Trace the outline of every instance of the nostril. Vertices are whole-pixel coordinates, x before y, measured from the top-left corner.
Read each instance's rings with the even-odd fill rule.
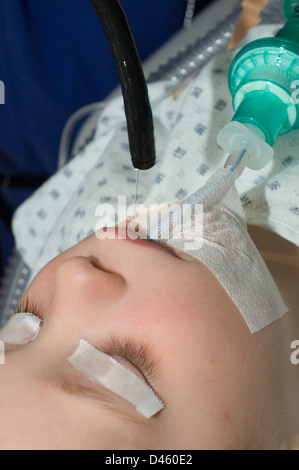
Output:
[[[104,270],[102,265],[100,263],[97,257],[93,256],[89,256],[89,260],[92,266],[97,269],[100,270]]]
[[[73,306],[77,308],[79,304],[84,308],[88,305],[90,308],[93,303],[98,304],[116,299],[121,296],[126,283],[121,275],[102,266],[101,261],[97,256],[92,255],[85,257],[81,256],[70,258],[61,262],[56,271],[55,286],[55,293],[56,299],[59,298],[63,305]]]

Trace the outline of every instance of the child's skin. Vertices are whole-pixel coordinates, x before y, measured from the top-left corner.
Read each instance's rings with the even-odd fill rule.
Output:
[[[41,331],[34,341],[6,353],[6,364],[0,367],[0,393],[1,407],[0,449],[263,449],[298,448],[299,416],[298,398],[299,382],[299,367],[291,363],[291,342],[299,338],[299,314],[298,309],[299,249],[266,230],[249,227],[250,233],[265,259],[291,311],[256,334],[251,334],[240,313],[211,272],[200,262],[181,252],[169,251],[142,240],[99,239],[91,236],[53,260],[41,271],[29,287],[26,296],[43,320]],[[149,420],[139,415],[131,404],[88,379],[69,364],[67,359],[74,351],[82,338],[104,351],[110,336],[144,344],[156,365],[148,380],[165,405],[165,409]]]

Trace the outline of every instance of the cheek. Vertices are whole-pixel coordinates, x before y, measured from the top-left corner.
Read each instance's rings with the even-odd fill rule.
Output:
[[[146,265],[137,264],[131,269],[133,274],[129,277],[128,294],[124,299],[119,312],[118,325],[127,329],[130,325],[134,330],[139,329],[144,333],[148,331],[152,332],[153,337],[166,338],[173,343],[181,341],[181,333],[186,340],[200,319],[204,298],[205,284],[203,276],[194,269],[190,269],[186,264],[174,261],[166,263],[164,257],[160,260],[155,260],[155,265],[150,258]]]
[[[136,277],[136,283],[130,291],[125,306],[127,318],[134,320],[135,325],[146,326],[155,329],[160,327],[160,333],[166,328],[169,323],[173,322],[176,317],[177,321],[182,321],[181,313],[185,309],[186,303],[184,299],[184,293],[173,280],[169,273],[165,270],[157,273],[153,271],[150,277]]]

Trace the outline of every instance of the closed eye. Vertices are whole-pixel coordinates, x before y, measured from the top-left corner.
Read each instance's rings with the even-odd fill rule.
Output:
[[[137,341],[130,338],[122,339],[116,336],[110,336],[107,340],[102,343],[100,350],[110,356],[127,361],[132,364],[145,379],[148,383],[152,383],[156,375],[158,360],[154,356],[147,345],[141,340]]]
[[[79,345],[73,354],[68,359],[72,366],[81,372],[91,380],[123,398],[135,406],[136,410],[146,418],[151,418],[165,407],[163,403],[150,385],[146,381],[143,376],[141,377],[118,361],[112,356],[96,348],[85,340],[81,339]]]
[[[32,302],[28,297],[29,296],[24,296],[21,300],[16,309],[14,313],[14,314],[23,313],[31,313],[31,314],[36,316],[42,320],[43,320],[40,310],[37,305]]]

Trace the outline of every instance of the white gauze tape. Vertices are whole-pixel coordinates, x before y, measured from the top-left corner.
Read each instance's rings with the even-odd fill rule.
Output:
[[[135,406],[137,411],[146,418],[150,418],[165,407],[164,405],[147,383],[112,357],[100,351],[86,341],[81,339],[78,347],[74,353],[67,359],[74,367],[85,375],[91,380],[97,383],[125,399]]]
[[[38,334],[40,330],[41,320],[37,316],[32,314],[28,312],[23,312],[12,315],[4,326],[0,331],[0,340],[5,343],[14,344],[25,344],[35,339]]]
[[[288,310],[272,277],[265,263],[248,233],[239,194],[235,186],[235,174],[226,169],[218,169],[203,187],[189,197],[176,203],[180,207],[170,216],[165,209],[165,204],[139,213],[131,220],[132,228],[138,224],[140,237],[147,238],[156,243],[181,249],[206,265],[215,276],[239,310],[252,333],[256,332],[283,316]],[[192,209],[195,203],[202,204],[202,213],[198,212],[201,218],[200,223],[196,223],[196,211]],[[186,218],[180,216],[185,213],[192,218],[191,222]],[[163,238],[163,233],[169,233],[169,238]],[[162,216],[157,217],[160,207]],[[154,211],[156,217],[151,217]],[[175,203],[168,203],[170,207]]]

